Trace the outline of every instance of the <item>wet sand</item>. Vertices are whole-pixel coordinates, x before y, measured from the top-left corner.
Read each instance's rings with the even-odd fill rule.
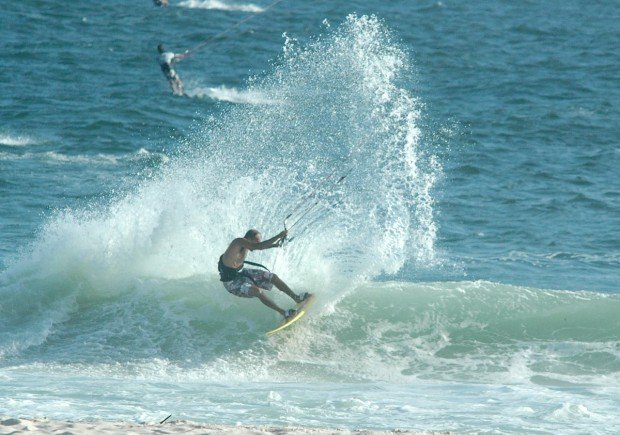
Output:
[[[0,421],[0,434],[18,434],[22,433],[61,434],[65,435],[94,433],[103,434],[215,434],[268,435],[275,434],[279,435],[294,434],[326,435],[373,434],[381,435],[394,434],[445,434],[449,432],[429,432],[397,429],[390,431],[377,431],[361,429],[352,430],[340,429],[293,427],[245,426],[244,425],[232,426],[206,424],[187,421],[179,421],[170,419],[163,423],[148,423],[142,424],[119,421],[80,421],[76,422],[64,421],[57,421],[45,419],[31,419],[3,417]]]

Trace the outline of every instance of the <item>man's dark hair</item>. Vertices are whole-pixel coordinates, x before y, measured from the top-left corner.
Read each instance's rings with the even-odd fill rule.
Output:
[[[254,229],[251,229],[247,231],[244,237],[244,238],[249,239],[253,239],[260,233],[258,230]]]

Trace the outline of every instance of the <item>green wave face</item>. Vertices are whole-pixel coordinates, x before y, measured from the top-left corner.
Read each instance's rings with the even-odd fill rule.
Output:
[[[264,333],[279,322],[279,318],[256,300],[239,299],[228,294],[218,281],[187,280],[144,281],[129,291],[107,298],[83,294],[69,296],[66,308],[45,320],[20,323],[30,327],[30,331],[11,329],[2,336],[28,337],[29,346],[17,346],[17,341],[2,340],[3,364],[36,363],[91,372],[103,371],[112,375],[164,375],[184,379],[293,381],[302,373],[307,378],[330,382],[359,382],[370,381],[407,383],[422,379],[435,379],[498,383],[534,382],[554,385],[597,384],[618,378],[620,324],[617,316],[620,300],[617,296],[582,292],[549,291],[482,282],[433,283],[417,284],[393,282],[366,284],[337,299],[325,291],[317,290],[318,299],[309,314],[288,331],[267,338]],[[282,306],[288,303],[284,296],[273,295]]]
[[[437,378],[511,383],[528,381],[559,383],[598,383],[607,377],[617,377],[620,367],[618,348],[620,334],[619,311],[620,298],[608,295],[532,289],[485,282],[419,284],[401,283],[370,284],[343,301],[326,325],[332,325],[338,344],[353,350],[363,348],[367,367],[355,371],[361,378],[384,379]],[[361,356],[351,355],[351,359],[359,360]]]

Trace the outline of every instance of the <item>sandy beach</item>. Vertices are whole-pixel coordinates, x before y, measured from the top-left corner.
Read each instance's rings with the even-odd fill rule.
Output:
[[[106,434],[244,434],[260,435],[275,434],[281,435],[290,434],[305,434],[320,435],[335,434],[339,435],[360,434],[374,434],[378,435],[389,434],[446,434],[449,432],[425,432],[396,429],[389,431],[379,431],[360,429],[353,430],[337,429],[292,427],[246,426],[242,425],[232,426],[205,424],[187,421],[168,420],[164,423],[147,423],[141,424],[118,421],[57,421],[45,419],[30,419],[5,417],[0,419],[0,434],[38,433],[49,434],[61,434],[65,435],[93,433]]]

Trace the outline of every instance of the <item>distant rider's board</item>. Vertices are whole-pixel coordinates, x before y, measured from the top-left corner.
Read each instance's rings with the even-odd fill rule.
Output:
[[[313,303],[315,299],[315,295],[311,295],[307,299],[297,305],[297,314],[294,316],[286,320],[279,326],[277,328],[267,332],[266,334],[269,336],[274,334],[286,328],[300,319],[305,315],[307,311]]]

